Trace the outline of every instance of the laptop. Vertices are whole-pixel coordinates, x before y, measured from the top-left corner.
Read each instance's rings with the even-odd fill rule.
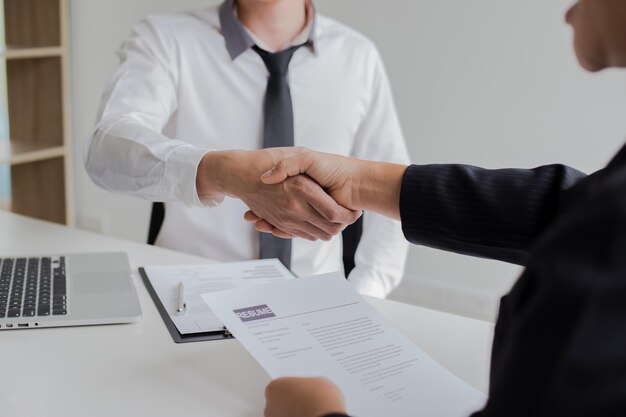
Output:
[[[137,322],[141,317],[141,311],[135,287],[132,281],[128,259],[125,253],[95,253],[91,254],[79,254],[44,256],[12,257],[0,257],[0,330],[7,330],[28,328],[93,325]]]

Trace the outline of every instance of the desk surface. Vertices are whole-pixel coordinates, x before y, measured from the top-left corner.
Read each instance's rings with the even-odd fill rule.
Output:
[[[263,408],[263,390],[270,378],[236,340],[214,341],[178,345],[173,343],[139,277],[137,268],[142,265],[204,263],[204,259],[172,251],[34,220],[0,211],[0,256],[109,251],[124,251],[128,253],[143,312],[143,319],[137,324],[0,331],[0,356],[3,362],[0,377],[0,415],[15,417],[37,416],[92,417],[148,416],[261,417]],[[493,325],[489,323],[428,309],[385,300],[368,300],[391,322],[427,353],[464,380],[486,393],[488,385],[488,368]]]

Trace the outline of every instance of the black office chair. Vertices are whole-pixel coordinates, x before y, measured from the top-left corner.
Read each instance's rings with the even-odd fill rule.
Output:
[[[165,215],[165,208],[164,203],[160,202],[155,202],[152,206],[151,216],[150,221],[148,235],[147,243],[150,245],[154,245],[159,233],[163,223]]]
[[[349,226],[342,232],[343,244],[343,261],[345,274],[347,277],[355,266],[355,255],[362,233],[362,215],[355,223]],[[153,203],[147,243],[153,246],[155,242],[163,222],[165,214],[165,208],[164,203],[158,202]]]

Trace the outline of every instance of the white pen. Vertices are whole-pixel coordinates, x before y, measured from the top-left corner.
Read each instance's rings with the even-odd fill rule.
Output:
[[[181,315],[185,314],[186,308],[186,304],[184,300],[184,285],[182,281],[180,281],[178,287],[178,297],[176,313],[177,315]]]

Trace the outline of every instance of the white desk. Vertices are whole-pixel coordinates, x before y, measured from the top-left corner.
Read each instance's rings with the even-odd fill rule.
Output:
[[[0,256],[105,251],[126,251],[135,272],[135,280],[144,317],[138,324],[91,327],[0,331],[0,416],[15,417],[121,417],[125,416],[178,417],[262,417],[264,387],[269,380],[268,376],[235,340],[201,342],[176,345],[171,339],[136,270],[138,266],[153,264],[201,263],[207,261],[197,257],[34,220],[0,211]],[[389,301],[371,299],[371,303],[391,322],[431,356],[470,384],[486,393],[488,384],[488,367],[493,328],[492,324],[436,311]]]

